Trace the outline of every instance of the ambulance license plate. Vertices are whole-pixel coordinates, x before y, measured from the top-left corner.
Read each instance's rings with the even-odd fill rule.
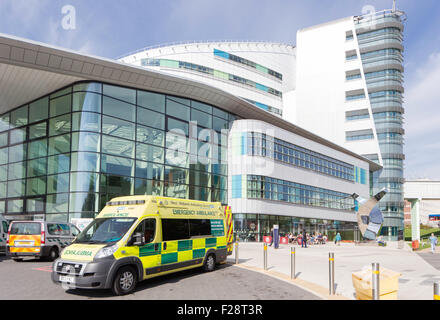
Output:
[[[74,283],[75,281],[75,277],[73,276],[68,276],[60,275],[59,280],[62,282]]]

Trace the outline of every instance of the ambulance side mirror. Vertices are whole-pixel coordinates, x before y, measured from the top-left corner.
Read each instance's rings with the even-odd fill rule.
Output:
[[[143,246],[145,243],[145,239],[143,234],[139,232],[140,233],[135,233],[132,237],[131,241],[132,245],[137,246]]]

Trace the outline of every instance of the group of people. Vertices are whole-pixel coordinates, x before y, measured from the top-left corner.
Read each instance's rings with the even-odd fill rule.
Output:
[[[302,247],[307,247],[307,245],[312,245],[325,244],[327,241],[327,236],[322,234],[323,233],[316,233],[310,234],[303,231],[303,232],[297,235],[291,234],[293,233],[288,233],[289,244],[290,243],[297,243],[302,245]]]
[[[316,233],[310,234],[304,231],[303,231],[297,235],[292,233],[288,233],[287,236],[290,244],[291,243],[296,243],[302,247],[308,248],[307,247],[307,245],[313,245],[326,244],[326,243],[328,239],[327,235],[320,233]],[[340,243],[342,239],[340,233],[338,232],[335,237],[334,241],[336,245],[340,245]],[[269,245],[270,247],[273,243],[273,229],[271,229],[271,242]]]

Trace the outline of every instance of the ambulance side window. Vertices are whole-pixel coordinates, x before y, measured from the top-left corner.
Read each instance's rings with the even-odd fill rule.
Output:
[[[149,243],[153,241],[155,237],[156,225],[156,219],[152,218],[150,218],[142,221],[137,227],[133,234],[139,233],[143,233],[145,239],[145,243]]]
[[[149,243],[153,241],[155,236],[156,226],[156,219],[150,219],[152,218],[144,220],[145,228],[144,232],[145,238],[145,243]]]

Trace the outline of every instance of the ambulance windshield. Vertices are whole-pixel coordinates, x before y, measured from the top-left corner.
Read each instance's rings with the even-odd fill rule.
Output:
[[[133,224],[136,218],[98,218],[89,224],[76,238],[75,243],[86,243],[90,244],[95,243],[106,243],[116,242],[120,240],[125,234]]]

